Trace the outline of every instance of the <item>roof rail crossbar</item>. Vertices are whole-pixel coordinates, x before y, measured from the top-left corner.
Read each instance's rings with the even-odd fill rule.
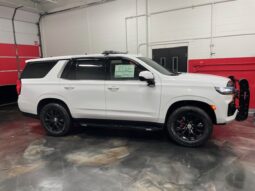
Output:
[[[126,54],[129,52],[124,52],[109,50],[105,51],[101,54],[107,55],[114,54]]]

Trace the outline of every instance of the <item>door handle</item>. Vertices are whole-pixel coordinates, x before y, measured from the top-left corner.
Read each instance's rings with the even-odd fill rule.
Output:
[[[65,90],[73,90],[75,88],[73,87],[64,87]]]
[[[119,87],[108,87],[108,90],[114,91],[118,91],[119,89]]]

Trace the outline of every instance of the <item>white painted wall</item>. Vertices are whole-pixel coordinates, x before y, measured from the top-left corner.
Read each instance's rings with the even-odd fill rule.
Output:
[[[148,0],[149,26],[149,53],[151,54],[151,48],[172,47],[183,45],[189,45],[189,59],[215,57],[219,58],[226,57],[236,57],[255,56],[255,23],[252,18],[255,18],[255,0],[239,0],[227,2],[222,0]],[[126,47],[130,53],[137,53],[137,49],[142,55],[146,55],[146,17],[133,18],[127,19],[127,31],[125,28],[125,18],[146,13],[146,0],[116,0],[116,1],[92,7],[50,15],[43,18],[41,23],[44,55],[51,56],[71,54],[98,53],[104,50],[109,49],[125,51]],[[168,10],[172,8],[172,11],[156,14],[152,14],[156,12]],[[213,2],[223,2],[212,5],[202,5]],[[127,32],[127,46],[126,43],[126,30]],[[180,9],[185,7],[187,9]],[[211,35],[213,36],[212,42]],[[191,8],[187,7],[194,6]]]
[[[135,0],[119,0],[114,2],[104,4],[97,6],[60,13],[43,17],[41,23],[44,56],[50,56],[72,54],[97,53],[107,49],[124,50],[126,49],[125,40],[125,17],[135,15]]]
[[[38,29],[37,24],[39,19],[39,15],[38,14],[25,11],[21,10],[18,10],[15,17],[15,25],[17,41],[18,44],[33,45],[37,42],[38,44],[39,42],[38,33]],[[12,21],[11,21],[14,10],[15,9],[11,8],[0,6],[0,43],[14,44],[13,34]]]

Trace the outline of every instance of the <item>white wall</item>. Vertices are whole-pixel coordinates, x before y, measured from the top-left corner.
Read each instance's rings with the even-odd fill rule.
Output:
[[[37,24],[35,23],[38,23],[39,15],[34,13],[28,12],[22,10],[18,10],[15,17],[15,25],[17,41],[18,44],[33,45],[37,42],[38,43],[39,43],[38,30]],[[11,20],[15,9],[6,7],[0,6],[0,43],[13,44],[15,44],[14,43],[12,21],[13,20]]]
[[[89,47],[87,23],[86,10],[77,10],[75,11],[67,12],[63,14],[51,15],[46,17],[42,19],[41,28],[41,32],[44,55],[51,56],[55,55],[74,54],[83,54],[88,51]]]
[[[200,58],[219,57],[236,57],[255,56],[255,23],[252,18],[255,18],[255,0],[239,0],[227,2],[222,2],[223,0],[148,0],[148,4],[149,22],[148,26],[149,52],[151,54],[151,48],[171,47],[185,45],[189,45],[189,59]],[[95,53],[99,53],[107,49],[126,51],[126,45],[130,53],[137,53],[137,50],[144,55],[146,54],[146,17],[133,18],[127,19],[127,46],[126,42],[125,18],[146,13],[146,0],[116,0],[116,1],[92,7],[57,14],[44,17],[41,22],[44,56],[50,56],[72,54]],[[155,12],[168,10],[172,8],[172,11],[155,14]],[[213,2],[221,2],[213,5],[202,5]],[[194,6],[189,9],[188,6]],[[211,41],[211,34],[213,38]]]
[[[130,16],[135,14],[135,0],[119,0],[114,2],[88,8],[65,12],[47,16],[43,18],[41,24],[44,55],[47,56],[63,55],[68,54],[73,54],[96,53],[101,52],[107,49],[125,50],[125,17]]]

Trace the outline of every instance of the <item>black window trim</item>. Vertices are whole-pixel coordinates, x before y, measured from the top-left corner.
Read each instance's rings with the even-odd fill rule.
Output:
[[[66,65],[65,65],[63,70],[62,71],[60,78],[63,79],[68,80],[72,80],[67,78],[69,72],[72,65],[73,59],[68,59]]]
[[[105,81],[107,76],[107,59],[106,61],[105,57],[78,57],[80,58],[75,58],[69,59],[69,60],[64,69],[62,73],[60,78],[62,79],[74,81]],[[78,60],[101,60],[99,61],[103,60],[105,71],[105,75],[103,80],[101,79],[78,79],[77,80],[76,75],[74,79],[72,79],[68,78],[68,75],[73,65],[74,67],[74,64],[76,69],[77,69],[77,65],[76,61]]]
[[[110,61],[114,59],[118,59],[130,61],[144,68],[145,70],[143,71],[151,71],[143,65],[136,61],[130,58],[119,56],[106,56],[104,57],[87,57],[83,58],[83,57],[68,59],[68,62],[62,72],[62,73],[60,77],[62,79],[76,81],[89,81],[91,80],[83,79],[68,79],[67,76],[71,68],[77,59],[78,60],[104,60],[105,66],[105,80],[103,81],[140,81],[137,79],[132,79],[134,80],[128,79],[111,79],[110,62]],[[103,80],[99,80],[97,81],[101,81]],[[67,60],[66,58],[65,60]]]

